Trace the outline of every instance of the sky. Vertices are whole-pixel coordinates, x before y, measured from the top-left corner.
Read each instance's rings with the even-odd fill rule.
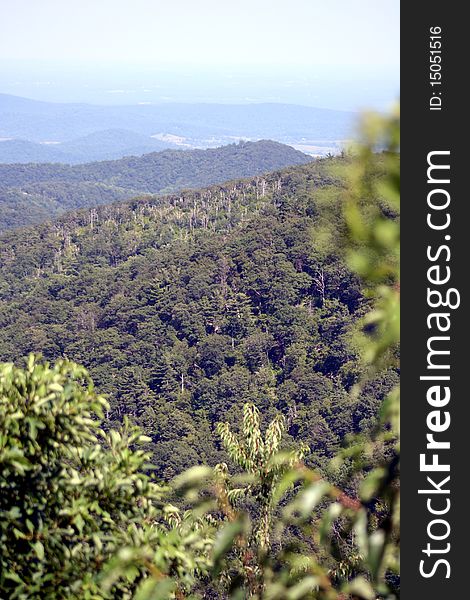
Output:
[[[306,79],[320,79],[325,86],[329,79],[348,79],[348,86],[332,94],[338,98],[355,84],[364,88],[375,86],[384,98],[398,93],[399,39],[399,0],[0,0],[0,79],[0,91],[23,93],[31,88],[33,95],[50,99],[53,85],[58,97],[66,95],[66,70],[73,74],[89,70],[91,78],[102,80],[109,75],[109,81],[103,81],[103,89],[119,86],[125,90],[136,86],[116,77],[116,69],[143,73],[140,79],[145,88],[145,70],[172,70],[189,76],[196,71],[214,75],[211,86],[215,88],[223,73],[237,73],[260,79],[269,75],[271,83],[261,92],[256,86],[255,97],[289,99],[293,94],[276,93],[274,86],[277,76],[284,78],[287,71],[293,72],[292,85],[307,89]],[[314,102],[316,94],[299,92],[299,101]],[[85,84],[73,92],[86,97]],[[57,65],[61,65],[62,72],[60,85]],[[166,94],[171,85],[162,83]],[[331,102],[326,96],[321,102]]]
[[[161,61],[167,63],[209,65],[292,64],[313,65],[317,63],[337,65],[395,65],[399,59],[399,0],[0,0],[0,58],[5,59],[53,59],[59,56],[65,60],[150,62]]]

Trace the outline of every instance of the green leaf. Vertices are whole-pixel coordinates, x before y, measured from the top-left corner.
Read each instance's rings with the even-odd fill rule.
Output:
[[[325,512],[321,520],[320,529],[319,531],[320,535],[320,539],[322,543],[326,543],[329,539],[333,522],[339,517],[342,511],[342,506],[338,503],[332,503]]]
[[[174,478],[173,483],[173,487],[177,490],[183,490],[194,487],[198,487],[214,474],[212,468],[200,465],[191,468]]]
[[[370,568],[371,574],[374,580],[376,580],[381,566],[383,556],[385,539],[385,535],[383,530],[379,529],[372,533],[372,534],[369,538],[369,549],[368,564]]]
[[[8,512],[8,516],[9,520],[15,520],[20,518],[22,514],[20,508],[16,506],[12,506]],[[28,519],[27,522],[25,523],[28,523]]]
[[[354,526],[354,531],[356,535],[356,542],[360,553],[367,561],[369,549],[368,541],[367,524],[367,514],[365,510],[361,509],[358,514]]]
[[[83,518],[80,514],[77,514],[73,520],[73,524],[77,527],[77,529],[79,532],[81,534],[85,525],[85,522]]]
[[[370,500],[374,497],[378,490],[384,478],[387,474],[386,469],[380,467],[372,470],[367,476],[362,483],[360,489],[360,496],[362,500],[366,502]]]
[[[24,583],[17,573],[11,571],[9,572],[8,572],[4,575],[5,579],[8,579],[17,583],[21,585]]]
[[[375,600],[376,595],[370,583],[363,577],[359,576],[352,581],[346,586],[345,591],[364,600]]]
[[[329,484],[323,481],[319,481],[310,485],[303,491],[299,497],[299,502],[301,509],[301,514],[303,518],[307,518],[318,504],[330,488]]]
[[[133,583],[139,575],[140,572],[138,568],[134,565],[129,565],[125,570],[125,576],[127,580],[131,583]]]
[[[317,577],[312,576],[308,576],[303,579],[297,584],[288,590],[287,596],[286,596],[288,600],[300,600],[306,597],[318,588],[319,581]]]
[[[214,563],[219,563],[222,559],[232,547],[234,543],[234,540],[245,530],[244,524],[241,519],[239,519],[226,525],[219,531],[216,537],[213,549],[213,557]]]
[[[134,600],[167,600],[171,598],[176,586],[175,581],[167,577],[158,581],[153,578],[146,579],[138,588],[134,597]]]
[[[34,549],[39,560],[43,561],[45,554],[44,547],[41,541],[37,540],[34,544],[32,544],[33,549]]]
[[[49,390],[56,392],[63,392],[64,389],[63,386],[58,383],[53,383],[49,384]]]
[[[273,504],[277,505],[284,496],[287,491],[292,488],[295,483],[303,478],[303,474],[299,473],[299,470],[291,469],[283,475],[283,476],[276,487],[273,493]]]

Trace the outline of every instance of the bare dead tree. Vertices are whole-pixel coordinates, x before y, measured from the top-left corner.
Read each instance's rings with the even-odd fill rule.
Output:
[[[316,291],[320,294],[322,305],[324,304],[326,287],[325,286],[325,277],[323,267],[317,271],[313,277],[313,281]]]

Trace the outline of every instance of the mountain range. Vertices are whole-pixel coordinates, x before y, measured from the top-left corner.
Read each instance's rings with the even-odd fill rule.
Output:
[[[20,139],[5,139],[0,142],[0,163],[56,163],[77,164],[85,162],[116,159],[128,155],[140,155],[169,148],[179,148],[176,144],[160,140],[131,131],[123,129],[110,129],[91,133],[82,137],[60,143],[39,142]]]
[[[168,479],[197,462],[215,463],[228,460],[217,441],[216,424],[223,419],[239,425],[244,402],[255,402],[266,420],[280,410],[289,420],[287,443],[305,443],[312,449],[307,460],[316,467],[325,467],[347,433],[363,431],[374,424],[380,403],[398,379],[393,369],[376,377],[357,396],[347,393],[360,376],[357,356],[350,340],[369,301],[363,297],[360,282],[342,259],[338,236],[325,240],[325,227],[338,229],[351,166],[348,157],[319,160],[254,177],[169,195],[151,196],[68,213],[50,223],[8,231],[0,235],[0,360],[15,361],[31,352],[41,352],[48,361],[65,355],[89,368],[99,390],[108,396],[111,406],[106,425],[117,425],[126,414],[145,429],[157,475]],[[380,163],[374,176],[381,177]]]
[[[57,103],[38,101],[0,93],[0,162],[60,162],[75,163],[117,158],[178,146],[182,148],[202,148],[215,147],[243,139],[250,140],[270,139],[294,146],[313,155],[324,155],[338,150],[344,141],[351,138],[355,113],[289,104],[271,103],[243,104],[181,104],[173,103],[105,106],[75,103]]]
[[[56,164],[0,164],[0,230],[37,223],[54,218],[71,209],[96,206],[145,194],[160,194],[188,188],[195,188],[243,177],[258,175],[283,167],[309,163],[312,158],[289,146],[268,140],[255,142],[242,142],[213,149],[199,150],[167,150],[110,161],[95,162],[76,165]]]

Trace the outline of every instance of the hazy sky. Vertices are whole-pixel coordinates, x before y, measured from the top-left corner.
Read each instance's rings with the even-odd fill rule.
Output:
[[[397,65],[399,61],[399,0],[0,0],[0,60],[44,60],[117,62],[190,65],[195,63],[200,66],[291,65],[356,65],[364,68]]]

